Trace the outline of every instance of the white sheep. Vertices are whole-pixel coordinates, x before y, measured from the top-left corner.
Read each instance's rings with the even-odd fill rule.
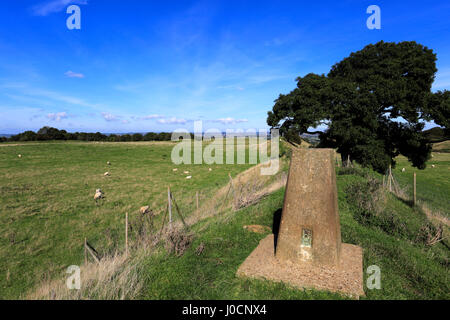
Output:
[[[96,201],[102,198],[103,198],[103,191],[102,193],[101,189],[96,189],[95,195],[94,196],[94,200],[96,200]]]
[[[140,213],[144,215],[145,214],[149,212],[149,206],[144,206],[140,208]]]
[[[109,172],[105,172],[104,175],[105,176],[109,176],[111,174]]]
[[[17,156],[20,158],[23,156],[20,154]]]
[[[193,177],[191,176],[187,176],[186,179],[191,179]]]
[[[107,161],[107,165],[111,165],[111,162],[109,161]]]
[[[435,165],[433,164],[430,166],[433,168],[435,168]]]
[[[405,172],[406,169],[404,168],[403,167],[401,171],[404,172]]]
[[[212,168],[209,168],[210,173],[212,170]]]
[[[172,168],[173,172],[175,172],[179,169],[175,168],[173,170]]]
[[[184,174],[189,174],[189,171],[184,171]]]

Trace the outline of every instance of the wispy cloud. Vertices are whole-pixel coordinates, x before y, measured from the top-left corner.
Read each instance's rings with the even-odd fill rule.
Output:
[[[62,120],[63,119],[68,118],[68,116],[66,112],[60,112],[56,113],[49,113],[47,116],[47,118],[53,121],[57,121],[58,122]]]
[[[243,91],[244,89],[244,88],[239,86],[233,85],[220,85],[216,88],[221,89],[232,89],[240,91]]]
[[[4,88],[16,91],[21,94],[20,96],[8,93],[10,97],[16,100],[35,99],[37,103],[43,104],[45,102],[50,105],[52,101],[58,102],[62,102],[66,104],[73,105],[95,109],[99,109],[102,107],[98,104],[90,103],[82,99],[72,96],[67,95],[63,93],[37,88],[32,88],[25,84],[18,86],[10,86],[7,84],[2,84],[0,88]],[[40,103],[37,99],[44,99]]]
[[[37,16],[46,16],[49,14],[62,11],[64,9],[70,4],[74,4],[83,5],[87,4],[87,0],[52,0],[50,1],[46,1],[36,5],[32,7],[32,13]]]
[[[171,45],[177,50],[183,50],[196,45],[203,44],[206,34],[207,36],[208,27],[213,21],[213,19],[218,9],[216,4],[211,1],[200,1],[195,3],[188,9],[181,13],[177,13],[169,19],[164,21],[163,28],[165,36]]]
[[[162,119],[158,120],[158,123],[163,124],[183,124],[187,123],[187,120],[183,119],[181,119],[174,117],[173,117],[166,119]]]
[[[68,71],[64,73],[67,77],[72,78],[84,78],[84,74],[80,73],[78,73],[68,70],[70,71]]]
[[[11,89],[21,89],[27,87],[26,83],[20,82],[8,82],[6,83],[2,83],[0,86],[0,88]]]
[[[164,116],[156,114],[151,114],[153,115],[149,115],[141,117],[140,119],[144,120],[148,120],[157,119],[164,118]]]
[[[212,122],[216,122],[224,124],[233,124],[247,122],[249,121],[246,119],[236,119],[229,117],[225,118],[222,118],[214,120],[212,120]]]
[[[113,121],[117,121],[121,118],[120,117],[107,112],[102,112],[101,114],[104,119],[109,122]]]

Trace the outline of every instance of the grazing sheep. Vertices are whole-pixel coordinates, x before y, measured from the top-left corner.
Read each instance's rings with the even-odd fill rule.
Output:
[[[435,168],[435,165],[433,164],[430,166],[433,168]]]
[[[105,176],[109,176],[111,174],[109,172],[105,172],[104,175]]]
[[[94,200],[96,200],[96,201],[102,198],[103,198],[103,191],[102,193],[101,189],[96,189],[96,192],[94,196]]]
[[[187,176],[186,179],[191,179],[193,177],[191,176]]]
[[[212,171],[212,168],[209,168],[209,171]]]
[[[139,209],[141,210],[139,210],[142,215],[143,215],[149,212],[149,206],[144,206]]]
[[[17,156],[20,158],[23,156],[20,154]]]
[[[405,168],[401,168],[403,169],[400,171],[405,172]]]
[[[109,161],[107,161],[107,165],[111,165],[111,162]]]
[[[174,167],[173,172],[175,172],[179,169],[175,168]]]
[[[189,174],[189,171],[184,171],[184,174]]]

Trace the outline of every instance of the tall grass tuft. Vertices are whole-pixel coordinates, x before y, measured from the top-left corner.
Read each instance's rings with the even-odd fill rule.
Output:
[[[140,268],[143,255],[136,255],[133,259],[129,259],[123,254],[117,254],[101,258],[100,263],[88,263],[80,267],[81,285],[80,290],[74,289],[68,289],[64,277],[62,279],[50,280],[42,283],[30,294],[25,298],[35,300],[102,300],[123,300],[136,298],[142,289],[142,281],[139,281]]]

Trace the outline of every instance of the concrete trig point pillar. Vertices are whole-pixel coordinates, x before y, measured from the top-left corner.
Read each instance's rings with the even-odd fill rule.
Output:
[[[340,226],[338,210],[336,181],[334,165],[334,151],[330,149],[305,149],[293,153],[288,179],[276,250],[276,257],[281,260],[287,260],[295,262],[312,262],[318,264],[337,266],[340,260],[341,240]]]
[[[354,245],[341,243],[341,236],[337,197],[336,177],[334,166],[335,161],[334,150],[330,149],[296,149],[292,155],[278,236],[272,234],[261,240],[258,246],[242,264],[237,271],[238,276],[266,279],[285,282],[301,288],[309,287],[344,293],[356,297],[363,295],[362,249]]]

